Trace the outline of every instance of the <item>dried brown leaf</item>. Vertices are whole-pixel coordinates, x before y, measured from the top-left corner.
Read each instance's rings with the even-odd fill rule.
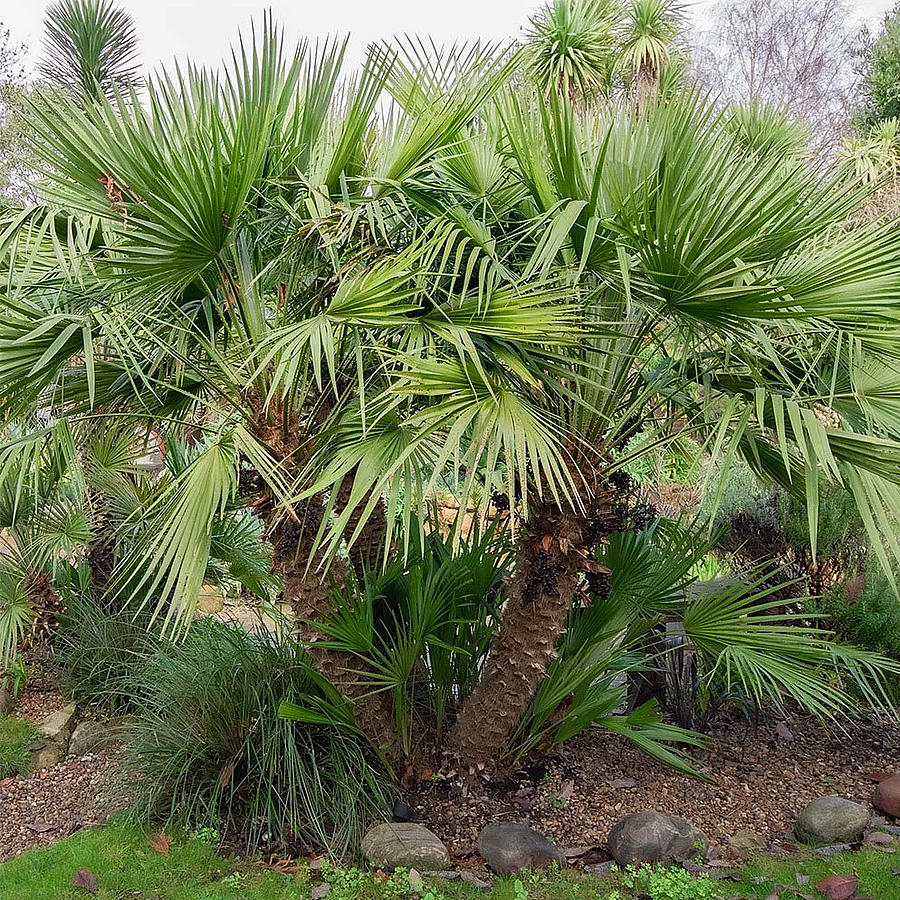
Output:
[[[150,847],[157,852],[163,855],[169,855],[170,847],[171,842],[169,836],[164,832],[160,832],[151,836],[149,840]]]
[[[848,900],[856,891],[858,885],[858,881],[855,877],[842,875],[834,875],[816,884],[816,889],[822,893],[829,900]]]
[[[93,873],[88,870],[81,869],[75,872],[73,879],[73,886],[82,888],[92,894],[97,893],[98,889],[97,879]]]

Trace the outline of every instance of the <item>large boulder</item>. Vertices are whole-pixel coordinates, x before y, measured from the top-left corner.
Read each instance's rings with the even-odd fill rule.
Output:
[[[71,735],[68,750],[70,756],[81,757],[91,753],[105,745],[108,741],[110,736],[105,726],[97,721],[85,720],[78,724]]]
[[[444,871],[451,867],[450,855],[445,846],[436,835],[423,826],[413,823],[386,823],[374,827],[366,834],[361,843],[361,852],[368,862],[381,868],[392,869],[399,867],[414,868],[420,871]]]
[[[56,742],[66,747],[74,727],[77,710],[77,705],[73,702],[49,715],[36,727],[49,742]]]
[[[860,839],[868,824],[870,815],[867,806],[836,796],[827,796],[815,799],[806,806],[795,823],[795,834],[800,841],[811,844],[826,844],[850,843]]]
[[[707,842],[704,834],[690,822],[676,817],[668,816],[653,810],[649,810],[628,815],[613,827],[608,840],[608,850],[621,866],[644,861],[656,863],[661,862],[682,862],[705,850]]]
[[[881,811],[895,818],[900,818],[900,774],[894,774],[879,783],[874,792],[872,799],[873,805]]]
[[[543,835],[524,825],[503,823],[488,824],[482,831],[478,840],[478,851],[489,867],[498,874],[505,875],[525,869],[541,869],[555,863],[562,867],[566,866],[566,859],[563,851]]]

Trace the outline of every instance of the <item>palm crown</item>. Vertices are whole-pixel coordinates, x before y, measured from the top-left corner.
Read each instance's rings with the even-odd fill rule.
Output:
[[[660,442],[687,429],[726,463],[739,453],[759,472],[807,495],[813,535],[820,477],[853,490],[881,557],[900,556],[893,528],[900,506],[897,328],[900,269],[895,230],[842,228],[863,192],[815,174],[789,153],[756,153],[702,100],[687,93],[634,116],[631,111],[585,112],[554,91],[546,99],[513,74],[521,60],[503,47],[374,46],[358,76],[341,81],[342,44],[284,50],[281,33],[267,20],[223,76],[190,67],[149,84],[143,103],[59,98],[35,106],[32,117],[46,172],[46,204],[9,214],[0,239],[4,275],[0,317],[0,393],[7,418],[49,409],[76,431],[102,423],[125,433],[192,438],[194,455],[142,510],[148,523],[119,562],[118,589],[130,597],[149,592],[180,621],[189,618],[206,571],[214,529],[250,474],[253,507],[266,521],[286,596],[305,620],[321,610],[326,594],[310,585],[342,547],[390,546],[396,517],[407,520],[439,478],[450,479],[463,500],[483,484],[509,495],[524,523],[522,553],[550,553],[553,577],[538,584],[526,558],[512,587],[523,622],[543,617],[545,669],[580,577],[618,508],[614,473],[628,463],[627,443],[646,421],[662,423]],[[491,739],[470,734],[459,742],[490,751]],[[52,424],[29,436],[34,446],[51,439]]]

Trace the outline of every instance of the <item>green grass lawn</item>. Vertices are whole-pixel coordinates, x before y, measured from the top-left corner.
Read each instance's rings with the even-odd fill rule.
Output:
[[[27,746],[41,738],[40,734],[32,724],[20,718],[0,715],[0,778],[27,772],[30,766],[30,753]]]
[[[0,900],[88,900],[88,891],[72,884],[77,871],[87,869],[96,879],[99,900],[301,900],[306,900],[321,876],[305,871],[291,876],[261,869],[251,863],[221,858],[210,843],[194,837],[172,839],[168,855],[153,849],[150,835],[139,829],[116,823],[109,827],[87,831],[45,849],[35,850],[0,866]],[[633,894],[617,875],[602,879],[582,876],[573,871],[499,880],[486,892],[459,882],[431,881],[411,887],[405,873],[385,879],[354,870],[325,874],[332,886],[327,900],[476,900],[630,900]],[[745,868],[742,882],[720,881],[713,886],[719,897],[765,898],[780,885],[817,896],[813,884],[833,873],[860,877],[860,892],[877,900],[900,898],[900,861],[897,856],[867,849],[857,854],[780,860],[764,859]],[[692,900],[689,896],[660,895],[653,900]],[[799,888],[796,875],[809,875],[809,883]]]

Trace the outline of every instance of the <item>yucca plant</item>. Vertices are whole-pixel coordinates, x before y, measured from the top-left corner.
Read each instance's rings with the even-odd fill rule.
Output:
[[[130,522],[139,524],[114,576],[112,592],[122,602],[151,602],[176,626],[190,621],[209,563],[215,526],[239,500],[260,519],[272,548],[272,568],[300,623],[326,622],[334,611],[333,585],[410,547],[413,515],[440,480],[466,502],[487,488],[506,495],[517,555],[502,613],[478,683],[459,707],[445,744],[473,766],[494,761],[533,702],[589,576],[604,573],[596,548],[653,517],[618,472],[681,434],[694,438],[725,472],[739,455],[761,473],[805,494],[814,537],[820,478],[851,490],[884,561],[900,555],[893,524],[900,510],[896,338],[900,290],[897,232],[887,228],[843,229],[866,192],[781,154],[751,154],[716,111],[695,95],[666,96],[643,110],[587,110],[516,76],[523,66],[507,48],[479,46],[436,54],[417,44],[374,46],[358,78],[340,82],[343,44],[288,49],[268,18],[222,77],[191,68],[148,84],[143,103],[61,98],[34,106],[32,120],[46,175],[45,204],[7,214],[0,239],[0,411],[13,419],[44,408],[68,422],[117,423],[194,442],[197,451]],[[315,626],[302,627],[316,669],[332,679],[373,741],[390,753],[401,753],[393,710]],[[660,438],[621,452],[651,419]],[[376,108],[384,90],[394,102]]]
[[[633,87],[638,109],[643,109],[657,94],[663,70],[671,61],[683,23],[683,5],[677,0],[630,0],[627,10],[627,18],[620,52],[619,65],[624,68]]]

